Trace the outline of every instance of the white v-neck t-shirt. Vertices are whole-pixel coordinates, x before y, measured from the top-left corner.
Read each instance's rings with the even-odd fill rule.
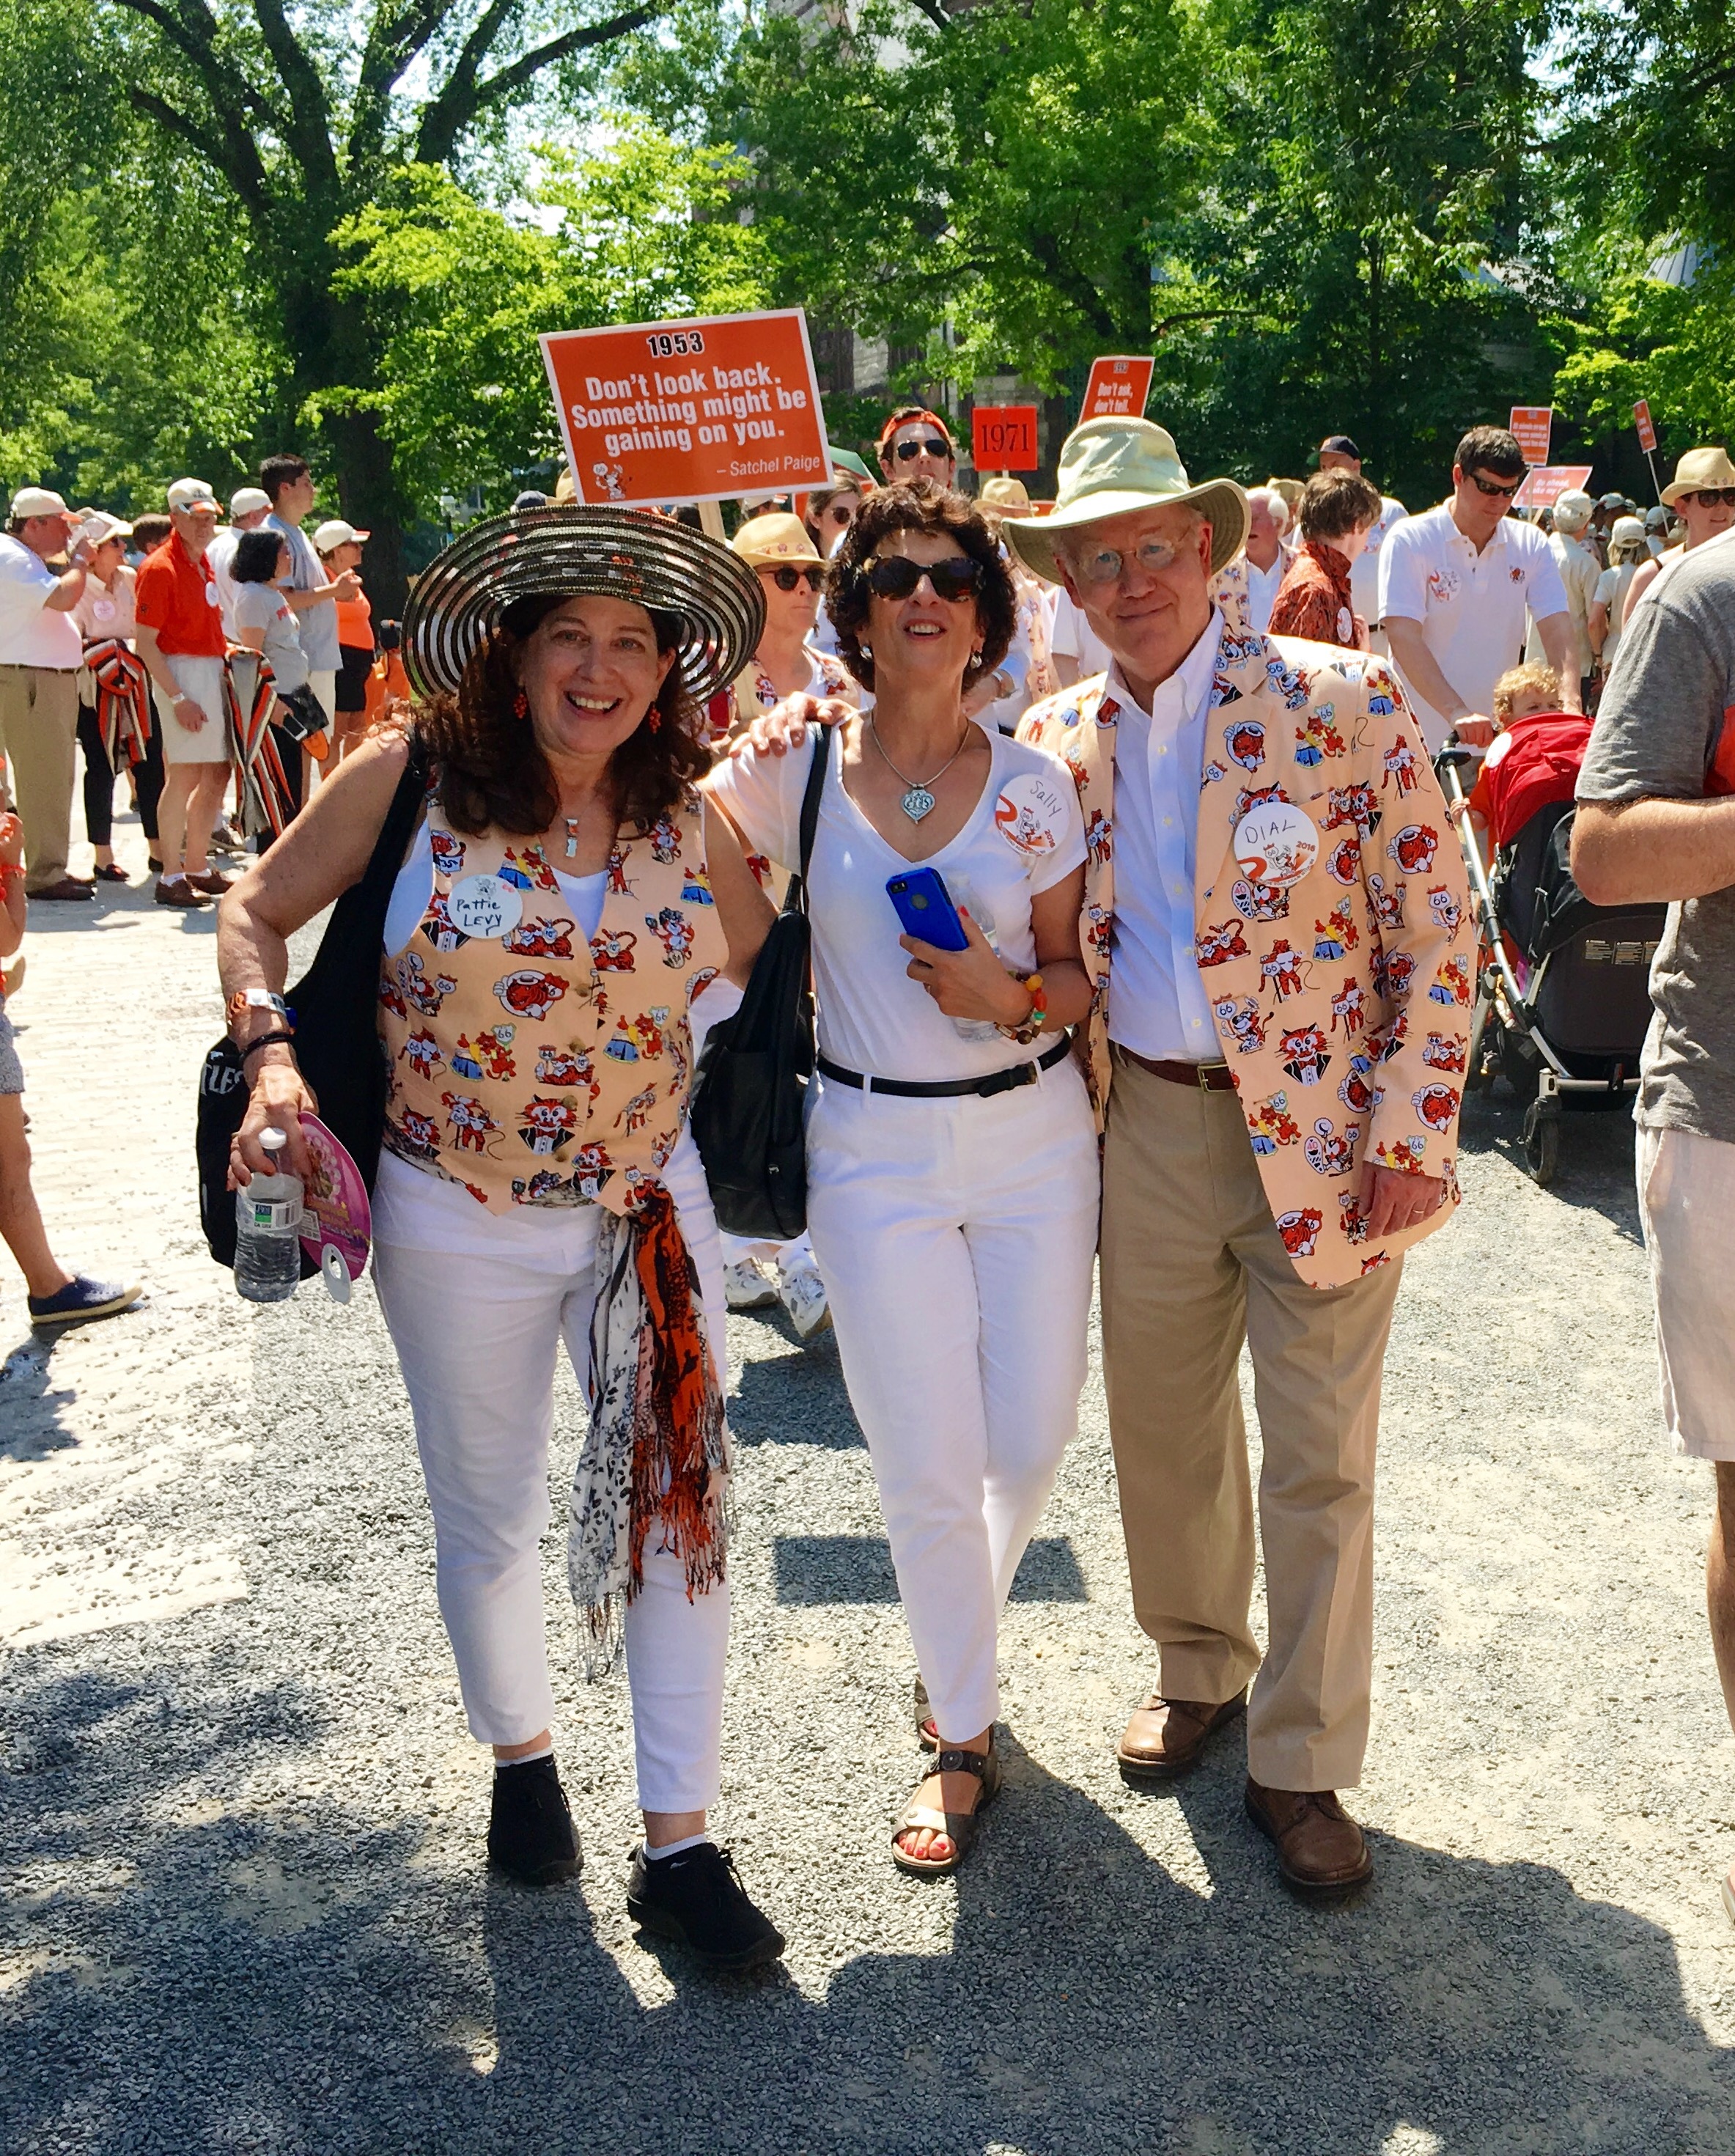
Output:
[[[970,819],[948,844],[919,863],[904,859],[875,829],[846,792],[842,779],[843,728],[826,736],[829,767],[820,806],[809,876],[819,1048],[828,1059],[850,1070],[900,1081],[940,1081],[983,1075],[1027,1060],[1051,1045],[1018,1044],[998,1034],[988,1040],[967,1040],[906,970],[910,957],[898,942],[902,928],[885,887],[889,878],[922,865],[939,872],[952,900],[982,923],[990,919],[1002,959],[1027,970],[1037,963],[1030,902],[1081,866],[1086,857],[1084,827],[1075,783],[1065,765],[1045,752],[981,727],[991,749],[990,775]],[[753,850],[791,870],[798,865],[798,815],[813,752],[811,744],[779,757],[747,749],[720,764],[707,783]]]

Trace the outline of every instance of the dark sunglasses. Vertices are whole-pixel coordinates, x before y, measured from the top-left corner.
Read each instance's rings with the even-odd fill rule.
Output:
[[[892,453],[899,461],[910,461],[923,453],[942,461],[950,461],[953,453],[949,444],[937,436],[916,439],[905,439],[896,444]]]
[[[1510,501],[1523,485],[1522,478],[1509,485],[1500,484],[1486,479],[1479,473],[1473,472],[1469,475],[1478,490],[1485,495]]]
[[[1680,499],[1697,501],[1699,506],[1707,510],[1720,506],[1735,506],[1735,488],[1708,489],[1699,490]]]
[[[830,506],[824,513],[826,520],[840,526],[846,526],[852,522],[859,507],[859,503],[854,506],[839,504]]]
[[[955,603],[973,597],[981,586],[983,565],[973,557],[962,555],[945,558],[933,564],[922,563],[902,556],[874,557],[866,566],[866,580],[874,594],[893,601],[908,598],[926,577],[938,598]]]
[[[788,565],[775,567],[762,567],[761,573],[770,577],[780,590],[787,593],[794,592],[804,578],[811,591],[823,590],[826,572],[823,564],[815,564],[799,569]]]

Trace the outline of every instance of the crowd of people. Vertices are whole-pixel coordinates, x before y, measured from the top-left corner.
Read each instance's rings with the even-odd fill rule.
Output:
[[[371,1131],[374,1281],[403,1373],[435,1527],[437,1589],[472,1733],[495,1753],[488,1861],[538,1885],[572,1876],[580,1852],[557,1768],[541,1577],[557,1353],[563,1342],[591,1399],[568,1520],[569,1574],[593,1668],[625,1654],[644,1830],[626,1882],[630,1913],[720,1969],[773,1958],[784,1942],[716,1842],[731,1514],[721,1312],[782,1301],[803,1339],[831,1327],[871,1461],[913,1648],[911,1741],[930,1755],[890,1840],[900,1871],[955,1872],[1000,1788],[997,1624],[1077,1419],[1094,1276],[1133,1613],[1156,1650],[1155,1682],[1116,1746],[1129,1786],[1167,1788],[1245,1720],[1246,1812],[1294,1892],[1326,1900],[1360,1888],[1373,1858],[1339,1794],[1360,1780],[1372,1697],[1373,1496],[1381,1373],[1405,1255],[1458,1208],[1457,1131],[1479,958],[1466,879],[1431,758],[1451,738],[1507,767],[1524,726],[1602,711],[1580,786],[1585,891],[1676,898],[1638,1120],[1670,1424],[1681,1448],[1718,1462],[1712,1633],[1735,1716],[1735,1389],[1718,1241],[1734,1123],[1726,974],[1735,858],[1735,792],[1730,553],[1735,474],[1721,449],[1684,456],[1655,521],[1620,497],[1563,496],[1543,525],[1512,511],[1527,465],[1505,429],[1466,431],[1444,501],[1414,516],[1368,480],[1352,438],[1327,436],[1307,482],[1192,479],[1169,434],[1142,418],[1089,420],[1066,439],[1052,504],[1004,476],[963,494],[947,417],[913,405],[807,497],[752,502],[726,546],[670,515],[528,497],[462,535],[413,590],[402,633],[408,693],[368,724],[378,673],[350,525],[302,533],[314,487],[300,459],[270,459],[229,515],[193,480],[168,490],[169,529],[133,573],[126,527],[26,489],[0,553],[0,711],[23,818],[23,895],[13,892],[0,829],[0,896],[66,898],[72,742],[151,784],[163,904],[219,898],[218,963],[247,1095],[229,1178],[308,1167],[287,942],[344,891],[377,887],[378,988],[352,1014],[360,1065],[383,1055],[388,1088]],[[721,1235],[688,1116],[706,1037],[735,1018],[793,875],[811,921],[817,1065],[807,1099],[807,1231],[781,1242]],[[232,767],[267,845],[233,884],[206,857]],[[1260,1405],[1266,1648],[1254,1637],[1255,1510],[1237,1368],[1246,1347]]]

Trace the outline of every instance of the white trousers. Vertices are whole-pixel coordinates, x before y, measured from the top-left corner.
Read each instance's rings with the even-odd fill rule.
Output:
[[[1681,1128],[1640,1125],[1636,1131],[1635,1167],[1642,1224],[1653,1279],[1663,1406],[1673,1449],[1682,1456],[1735,1462],[1735,1296],[1730,1285],[1732,1206],[1735,1206],[1735,1144]]]
[[[376,1240],[375,1284],[405,1378],[435,1528],[438,1599],[453,1647],[470,1732],[481,1742],[507,1746],[527,1741],[552,1723],[540,1546],[551,1519],[548,1466],[556,1356],[562,1339],[583,1383],[588,1372],[598,1209],[541,1209],[506,1216],[486,1213],[454,1186],[436,1186],[431,1196],[449,1191],[465,1205],[445,1249]],[[625,1613],[626,1655],[634,1714],[639,1804],[646,1811],[679,1812],[707,1808],[717,1800],[729,1594],[726,1582],[689,1599],[681,1561],[647,1544],[643,1589]],[[698,1265],[706,1317],[724,1308],[720,1250],[701,1168],[690,1140],[684,1140],[667,1172],[684,1234]]]
[[[869,1447],[911,1640],[942,1738],[971,1739],[998,1717],[997,1620],[1075,1424],[1083,1377],[1100,1195],[1096,1142],[1081,1078],[1070,1059],[1032,1086],[988,1098],[922,1100],[867,1096],[824,1081],[808,1124],[809,1228],[828,1291],[850,1399]]]

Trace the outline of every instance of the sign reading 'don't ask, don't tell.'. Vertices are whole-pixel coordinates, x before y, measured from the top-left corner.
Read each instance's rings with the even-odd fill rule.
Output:
[[[549,333],[539,338],[578,499],[582,503],[635,506],[716,501],[824,485],[830,471],[822,410],[803,310],[793,310]]]

